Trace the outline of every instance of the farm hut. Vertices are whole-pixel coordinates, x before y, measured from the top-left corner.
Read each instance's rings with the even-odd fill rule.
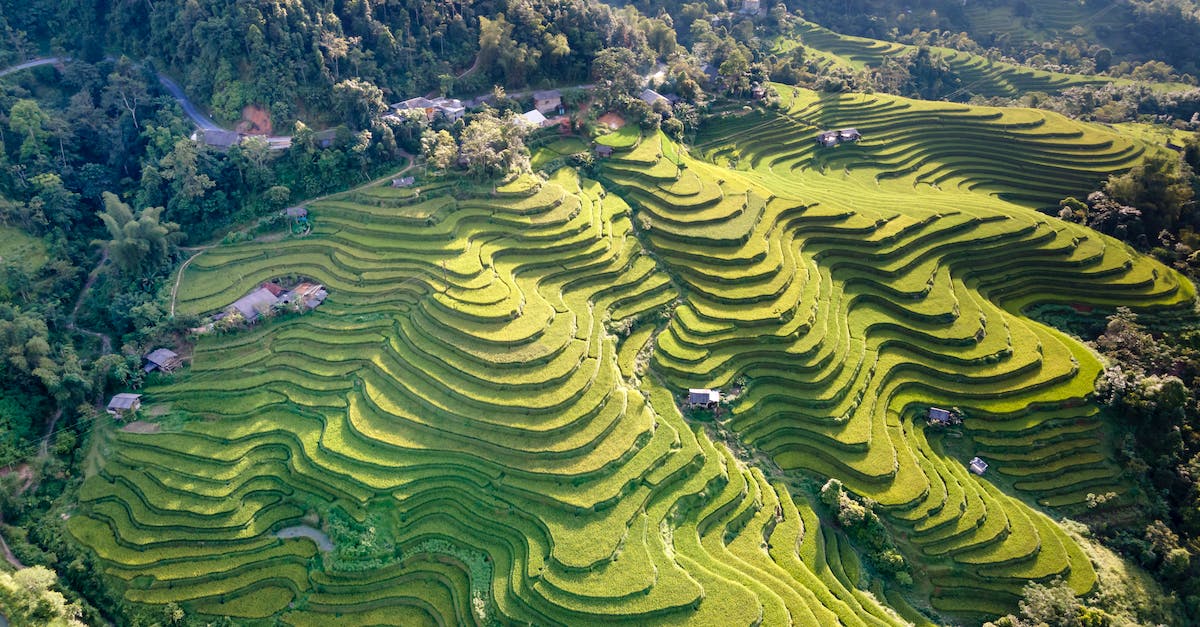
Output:
[[[146,355],[144,359],[146,363],[143,368],[144,372],[148,373],[156,369],[166,372],[170,372],[179,367],[181,360],[178,354],[166,348],[158,348]]]
[[[842,129],[838,131],[838,140],[841,142],[857,142],[862,138],[861,134],[856,128],[848,128],[846,129]]]
[[[404,176],[406,177],[393,178],[390,185],[394,188],[407,188],[412,186],[415,182],[415,178],[411,176]]]
[[[285,210],[285,215],[290,218],[295,219],[306,218],[308,214],[307,208],[302,206],[297,206],[293,207],[290,207]]]
[[[112,397],[106,408],[108,414],[119,417],[138,411],[141,405],[140,400],[141,395],[132,393],[120,393]]]
[[[278,301],[278,294],[265,287],[261,287],[231,304],[231,309],[238,311],[248,323],[256,320],[260,314],[269,311]]]
[[[984,475],[989,465],[979,457],[974,457],[969,464],[970,471],[977,475],[981,476]]]
[[[952,423],[952,413],[947,410],[934,407],[930,407],[928,411],[928,422],[932,425],[945,426]]]
[[[816,140],[818,144],[823,147],[829,147],[837,145],[839,134],[837,131],[826,131],[818,134]]]
[[[720,402],[720,395],[719,391],[708,389],[689,389],[688,401],[690,406],[700,406],[709,407],[714,406]]]
[[[611,157],[613,153],[613,147],[605,145],[599,145],[595,147],[595,153],[597,157],[603,157],[601,158]]]
[[[534,101],[534,108],[544,114],[555,112],[560,114],[564,112],[561,94],[560,90],[552,89],[553,90],[535,91],[533,95]]]
[[[766,93],[766,89],[761,85],[756,83],[751,88],[751,95],[754,100],[761,100],[765,97]]]

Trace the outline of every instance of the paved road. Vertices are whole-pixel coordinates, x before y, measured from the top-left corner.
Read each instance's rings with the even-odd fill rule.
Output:
[[[55,64],[65,60],[70,60],[59,57],[47,57],[45,58],[38,58],[19,64],[2,69],[0,69],[0,77],[21,71],[27,69],[40,66]]]
[[[212,119],[205,115],[188,99],[180,86],[175,81],[160,73],[158,75],[159,81],[180,105],[183,110],[201,130],[218,131],[226,130],[215,123]]]
[[[196,106],[186,95],[182,88],[173,79],[159,72],[157,76],[160,83],[178,103],[184,112],[201,131],[230,131],[219,125]],[[47,57],[32,60],[5,68],[0,70],[0,77],[35,67],[68,62],[71,58],[63,57]],[[276,150],[284,150],[291,146],[291,136],[271,136],[266,138],[270,148]]]

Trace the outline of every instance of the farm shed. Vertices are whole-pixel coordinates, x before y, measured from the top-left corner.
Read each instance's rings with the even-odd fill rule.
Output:
[[[139,410],[141,405],[140,400],[141,395],[132,393],[121,393],[113,396],[107,405],[106,410],[111,415],[120,417],[126,414],[135,412]]]
[[[691,406],[711,406],[720,402],[720,395],[719,391],[708,389],[689,389],[688,401]]]
[[[391,185],[394,188],[404,188],[411,187],[415,182],[415,178],[411,176],[392,178]]]
[[[165,348],[159,348],[154,350],[145,356],[146,365],[143,368],[144,372],[150,372],[156,369],[166,372],[170,372],[179,367],[181,360],[177,353]]]
[[[826,131],[818,134],[816,140],[818,144],[824,147],[829,147],[837,145],[838,141],[838,131]]]
[[[974,457],[969,464],[970,471],[975,474],[980,476],[984,475],[989,465],[979,457]]]
[[[286,217],[297,219],[307,217],[308,213],[307,208],[302,206],[297,206],[293,207],[290,207],[285,210]]]
[[[611,157],[613,153],[613,149],[611,146],[603,145],[599,145],[595,147],[595,154],[599,157]]]

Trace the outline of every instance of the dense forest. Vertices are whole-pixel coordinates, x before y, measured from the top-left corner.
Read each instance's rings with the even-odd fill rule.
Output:
[[[161,614],[122,601],[101,579],[89,554],[70,542],[61,520],[88,462],[90,427],[106,394],[144,382],[140,355],[161,340],[179,338],[198,321],[171,313],[171,277],[199,247],[280,228],[283,208],[383,177],[416,160],[440,173],[461,165],[469,177],[485,181],[530,168],[526,132],[515,120],[533,88],[594,86],[595,102],[681,141],[694,136],[705,114],[733,109],[769,80],[831,92],[874,91],[924,98],[1039,107],[1088,121],[1156,123],[1167,131],[1192,132],[1168,157],[1158,156],[1044,212],[1116,237],[1195,279],[1200,276],[1200,120],[1199,6],[1190,0],[1088,0],[1059,15],[1034,2],[930,0],[785,0],[748,13],[726,0],[600,3],[587,0],[256,2],[242,0],[126,2],[0,0],[0,69],[39,56],[71,57],[71,63],[29,69],[0,79],[0,469],[0,530],[20,562],[50,569],[0,575],[0,607],[43,607],[29,620],[145,625],[192,624],[176,606]],[[1126,310],[1082,314],[1049,309],[1038,314],[1088,341],[1109,362],[1098,392],[1119,433],[1121,463],[1138,484],[1138,506],[1108,510],[1102,494],[1083,522],[1107,545],[1151,572],[1180,612],[1200,621],[1200,325],[1194,315],[1138,316]],[[1008,98],[979,96],[931,46],[944,46],[1031,68],[1130,79]],[[842,33],[912,44],[916,49],[861,72],[825,65],[811,49],[779,46],[803,19]],[[159,72],[173,77],[224,126],[264,115],[273,133],[292,136],[289,149],[276,151],[256,135],[223,151],[189,139],[196,128],[158,79]],[[419,95],[491,96],[461,120],[383,115],[389,103]],[[996,624],[1032,624],[1062,612],[1087,615],[1084,606],[1039,585],[1029,590],[1029,611]],[[672,105],[637,98],[646,72],[662,70],[660,91],[681,97]],[[568,89],[563,97],[583,102],[590,96]],[[591,156],[580,154],[574,164],[591,168]]]

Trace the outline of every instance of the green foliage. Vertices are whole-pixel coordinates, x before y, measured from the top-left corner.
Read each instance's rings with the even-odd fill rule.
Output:
[[[54,572],[41,566],[35,566],[19,570],[14,573],[0,572],[0,614],[4,615],[15,625],[44,625],[48,627],[81,627],[85,624],[78,620],[81,610],[77,605],[69,604],[60,592],[50,589],[58,583]]]
[[[143,209],[135,216],[131,208],[114,194],[105,191],[104,198],[105,212],[99,215],[111,236],[106,245],[111,257],[121,271],[134,277],[143,276],[160,268],[170,257],[181,237],[178,224],[170,222],[159,222],[163,207]]]

